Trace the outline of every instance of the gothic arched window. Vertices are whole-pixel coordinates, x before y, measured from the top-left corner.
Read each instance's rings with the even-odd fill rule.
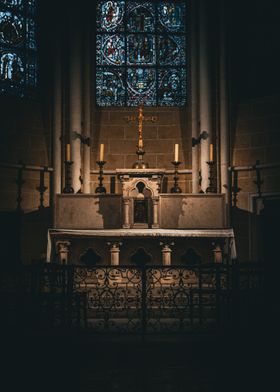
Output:
[[[1,0],[0,7],[0,92],[21,96],[29,96],[33,95],[37,80],[37,60],[36,49],[35,26],[35,6],[36,0]]]
[[[98,106],[134,106],[142,103],[147,106],[183,106],[186,102],[186,8],[185,1],[131,1],[127,0],[113,1],[103,1],[97,1],[96,65],[96,101]]]

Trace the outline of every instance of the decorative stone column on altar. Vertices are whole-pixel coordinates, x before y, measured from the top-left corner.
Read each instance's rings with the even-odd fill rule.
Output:
[[[159,214],[159,196],[162,181],[165,171],[164,169],[117,169],[116,172],[122,184],[123,204],[123,221],[122,228],[159,228],[160,217]]]
[[[68,264],[69,256],[70,249],[69,249],[71,244],[70,241],[57,241],[56,244],[56,248],[59,258],[60,265],[61,264]]]
[[[162,248],[161,250],[162,254],[162,263],[164,266],[168,266],[171,265],[171,257],[172,251],[171,246],[175,245],[174,244],[174,242],[168,243],[164,242],[160,242],[160,244]]]
[[[120,247],[122,244],[122,243],[118,241],[113,241],[115,242],[109,242],[107,243],[110,247],[111,265],[116,266],[120,265],[119,264],[119,259]]]
[[[159,197],[154,197],[152,198],[153,208],[153,219],[152,228],[159,228],[159,211],[158,207],[159,201]]]

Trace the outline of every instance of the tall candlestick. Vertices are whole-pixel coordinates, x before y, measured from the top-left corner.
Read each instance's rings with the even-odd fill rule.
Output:
[[[66,161],[70,161],[71,160],[70,157],[70,144],[67,144],[66,147]]]
[[[210,158],[209,159],[211,163],[213,160],[213,144],[210,144]]]
[[[100,158],[99,159],[100,161],[104,161],[104,144],[100,144]]]
[[[175,144],[175,154],[174,161],[177,162],[179,161],[179,144]]]

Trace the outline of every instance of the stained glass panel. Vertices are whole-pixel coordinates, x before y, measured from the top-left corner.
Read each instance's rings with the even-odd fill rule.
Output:
[[[128,68],[127,77],[128,105],[131,106],[139,105],[140,103],[144,103],[145,105],[152,106],[156,104],[156,74],[155,69],[151,68]]]
[[[4,11],[6,12],[0,12],[0,39],[2,44],[11,45],[17,45],[23,42],[24,38],[23,23],[23,21],[21,17],[15,15],[9,11]]]
[[[96,63],[97,67],[96,80],[97,106],[135,106],[141,103],[147,106],[185,106],[187,93],[186,48],[186,1],[163,1],[157,0],[151,1],[137,0],[109,1],[99,0],[97,5]]]
[[[4,5],[10,8],[13,7],[18,7],[22,5],[23,1],[24,0],[2,0],[3,5]]]
[[[166,36],[158,36],[158,57],[159,65],[185,65],[185,36],[170,36],[164,35]]]
[[[125,87],[124,85],[125,73],[124,69],[118,68],[110,68],[98,67],[96,75],[96,90],[97,104],[100,106],[123,106],[125,103]]]
[[[97,39],[97,65],[123,65],[125,62],[125,39],[124,35],[111,35],[105,34],[103,35],[98,35],[96,39]]]
[[[1,93],[11,93],[21,96],[34,94],[37,81],[36,27],[35,22],[35,0],[3,0],[0,4],[0,89]]]
[[[132,35],[128,35],[127,40],[127,63],[130,65],[155,65],[156,58],[155,53],[155,37],[152,35],[146,35],[134,34]]]
[[[163,69],[159,70],[158,83],[158,101],[159,105],[168,106],[180,106],[186,103],[186,69],[176,69],[172,68],[170,69]]]
[[[168,31],[173,32],[185,32],[185,4],[182,2],[177,2],[163,1],[158,5],[159,25],[159,29]]]
[[[24,81],[24,68],[22,59],[17,53],[8,51],[1,51],[0,54],[0,66],[1,80],[7,82],[19,83],[23,83]]]
[[[97,7],[97,28],[98,30],[110,32],[115,31],[124,31],[124,26],[123,22],[125,6],[125,1],[100,1]]]
[[[128,2],[127,7],[127,30],[130,32],[155,32],[155,9],[154,5],[150,2]]]

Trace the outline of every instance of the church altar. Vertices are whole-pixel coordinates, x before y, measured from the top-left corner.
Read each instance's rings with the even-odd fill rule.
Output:
[[[55,195],[54,227],[48,232],[48,261],[67,263],[94,265],[98,263],[116,265],[123,264],[160,264],[167,265],[183,263],[193,264],[214,262],[218,263],[229,262],[236,257],[235,243],[233,230],[229,228],[225,193],[217,193],[213,181],[213,144],[210,145],[209,171],[208,186],[203,193],[183,193],[178,183],[179,145],[175,143],[174,170],[174,185],[169,193],[163,193],[162,186],[166,172],[165,168],[149,168],[149,164],[144,161],[143,121],[156,121],[156,117],[143,116],[143,104],[138,109],[138,116],[127,117],[127,121],[138,121],[138,129],[137,160],[131,169],[115,169],[115,175],[121,184],[122,192],[118,194],[107,194],[103,184],[104,144],[100,144],[100,155],[97,163],[99,167],[99,184],[94,194],[75,192],[71,182],[71,171],[70,146],[67,150],[66,159],[66,183],[63,192]]]
[[[227,220],[225,198],[224,194],[209,194],[161,193],[162,180],[165,173],[164,169],[116,169],[116,174],[122,186],[122,194],[56,194],[56,202],[54,228],[49,230],[48,243],[48,261],[55,261],[71,263],[78,263],[84,260],[106,264],[131,264],[133,259],[138,257],[141,264],[141,257],[151,264],[161,264],[165,265],[198,262],[230,262],[236,255],[233,230],[227,226]]]
[[[126,265],[131,264],[131,257],[140,249],[144,248],[149,256],[151,254],[151,264],[157,264],[170,265],[171,263],[178,264],[185,260],[188,263],[188,249],[197,249],[204,260],[212,262],[222,262],[221,258],[223,257],[225,261],[229,263],[236,258],[235,238],[233,229],[229,228],[227,229],[197,229],[187,230],[165,229],[109,229],[91,230],[49,229],[48,234],[47,261],[64,261],[70,263],[76,263],[83,254],[89,249],[94,249],[96,254],[100,255],[100,261],[105,264],[117,265],[121,264]],[[189,252],[190,259],[189,261],[190,265],[192,261],[192,252]]]

